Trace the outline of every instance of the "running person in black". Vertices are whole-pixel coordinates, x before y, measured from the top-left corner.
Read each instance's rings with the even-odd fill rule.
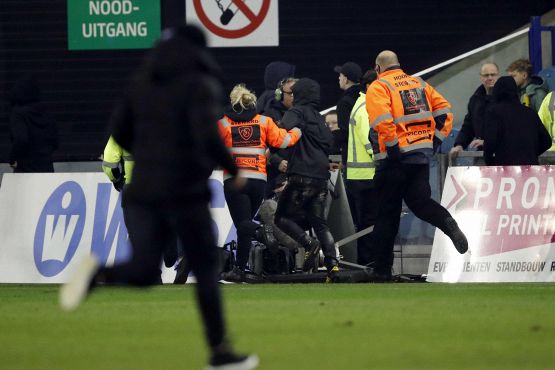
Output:
[[[96,282],[145,286],[154,284],[159,276],[158,268],[167,239],[176,233],[184,243],[185,254],[197,279],[196,293],[211,353],[209,369],[254,369],[258,363],[257,356],[241,356],[234,353],[227,339],[218,283],[217,252],[208,205],[211,196],[207,180],[216,165],[222,165],[232,175],[237,175],[237,168],[218,134],[217,121],[221,115],[221,87],[215,76],[220,70],[206,50],[204,37],[198,29],[186,26],[165,33],[163,38],[149,54],[132,81],[125,98],[112,118],[112,135],[121,146],[134,154],[135,164],[132,182],[123,194],[123,201],[128,210],[126,221],[134,253],[129,262],[110,268],[99,268],[97,259],[92,255],[85,261],[74,280],[62,288],[60,298],[61,307],[69,311],[78,307]]]

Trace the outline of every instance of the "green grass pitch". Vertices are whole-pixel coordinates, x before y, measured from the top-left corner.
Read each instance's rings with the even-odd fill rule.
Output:
[[[291,370],[308,369],[423,369],[555,369],[555,284],[363,284],[229,285],[223,286],[229,333],[239,351],[257,353],[261,359],[260,369]],[[57,303],[58,285],[0,285],[0,369],[203,369],[208,357],[193,296],[193,286],[162,286],[144,290],[125,288],[99,288],[75,313],[60,312]]]

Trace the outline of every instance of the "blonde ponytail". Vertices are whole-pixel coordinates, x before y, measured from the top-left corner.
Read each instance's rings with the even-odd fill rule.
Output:
[[[230,94],[230,100],[232,107],[241,107],[242,110],[246,110],[255,108],[257,99],[255,94],[246,88],[245,84],[237,84],[232,90]]]

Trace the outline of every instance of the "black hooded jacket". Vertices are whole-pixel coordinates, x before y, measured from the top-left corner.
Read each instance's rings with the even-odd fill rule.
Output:
[[[259,113],[271,117],[277,124],[281,119],[281,117],[286,110],[282,103],[275,100],[275,91],[280,81],[289,77],[293,77],[295,72],[295,66],[285,62],[279,61],[268,63],[265,70],[264,79],[265,90],[259,97],[257,101],[256,110]]]
[[[25,78],[15,84],[10,96],[12,107],[10,118],[10,132],[12,144],[9,160],[11,164],[18,162],[14,172],[54,172],[52,154],[58,147],[58,133],[56,123],[53,117],[48,114],[39,99],[40,92],[35,82],[31,79]]]
[[[197,38],[199,31],[189,25],[177,29],[175,35],[161,41],[149,53],[146,60],[134,78],[124,101],[112,116],[113,137],[123,147],[133,154],[135,162],[132,181],[124,195],[124,201],[134,200],[172,204],[176,202],[203,203],[211,199],[207,180],[215,167],[220,164],[233,175],[237,174],[237,168],[218,133],[217,122],[222,116],[221,97],[221,85],[215,77],[219,74],[219,69]]]
[[[494,102],[487,108],[484,143],[484,156],[487,165],[538,165],[538,156],[551,147],[551,138],[534,110],[524,106],[520,103],[516,84],[513,78],[509,76],[499,77],[493,89]]]
[[[294,146],[289,160],[287,172],[288,175],[299,175],[313,178],[324,179],[329,179],[329,163],[328,156],[332,145],[333,139],[332,133],[327,126],[323,117],[317,109],[320,101],[320,87],[317,82],[307,78],[302,78],[294,84],[292,88],[294,99],[294,106],[286,112],[282,120],[282,126],[288,130],[294,127],[298,127],[302,130],[303,134],[299,142]]]
[[[349,132],[349,124],[351,112],[361,90],[359,84],[355,84],[344,91],[336,106],[338,123],[339,131],[334,136],[336,137],[335,146],[341,148],[342,154],[342,162],[346,164],[347,158],[347,152]]]
[[[484,129],[486,110],[492,99],[492,97],[487,95],[484,85],[480,85],[471,97],[468,104],[468,110],[460,130],[455,140],[454,146],[460,145],[465,149],[475,138],[484,139]]]

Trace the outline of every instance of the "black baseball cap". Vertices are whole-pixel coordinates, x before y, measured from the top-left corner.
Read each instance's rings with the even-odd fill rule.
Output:
[[[351,62],[350,61],[345,63],[341,66],[335,66],[334,69],[335,72],[340,73],[347,77],[347,79],[353,82],[359,82],[362,72],[360,67],[357,63]]]

